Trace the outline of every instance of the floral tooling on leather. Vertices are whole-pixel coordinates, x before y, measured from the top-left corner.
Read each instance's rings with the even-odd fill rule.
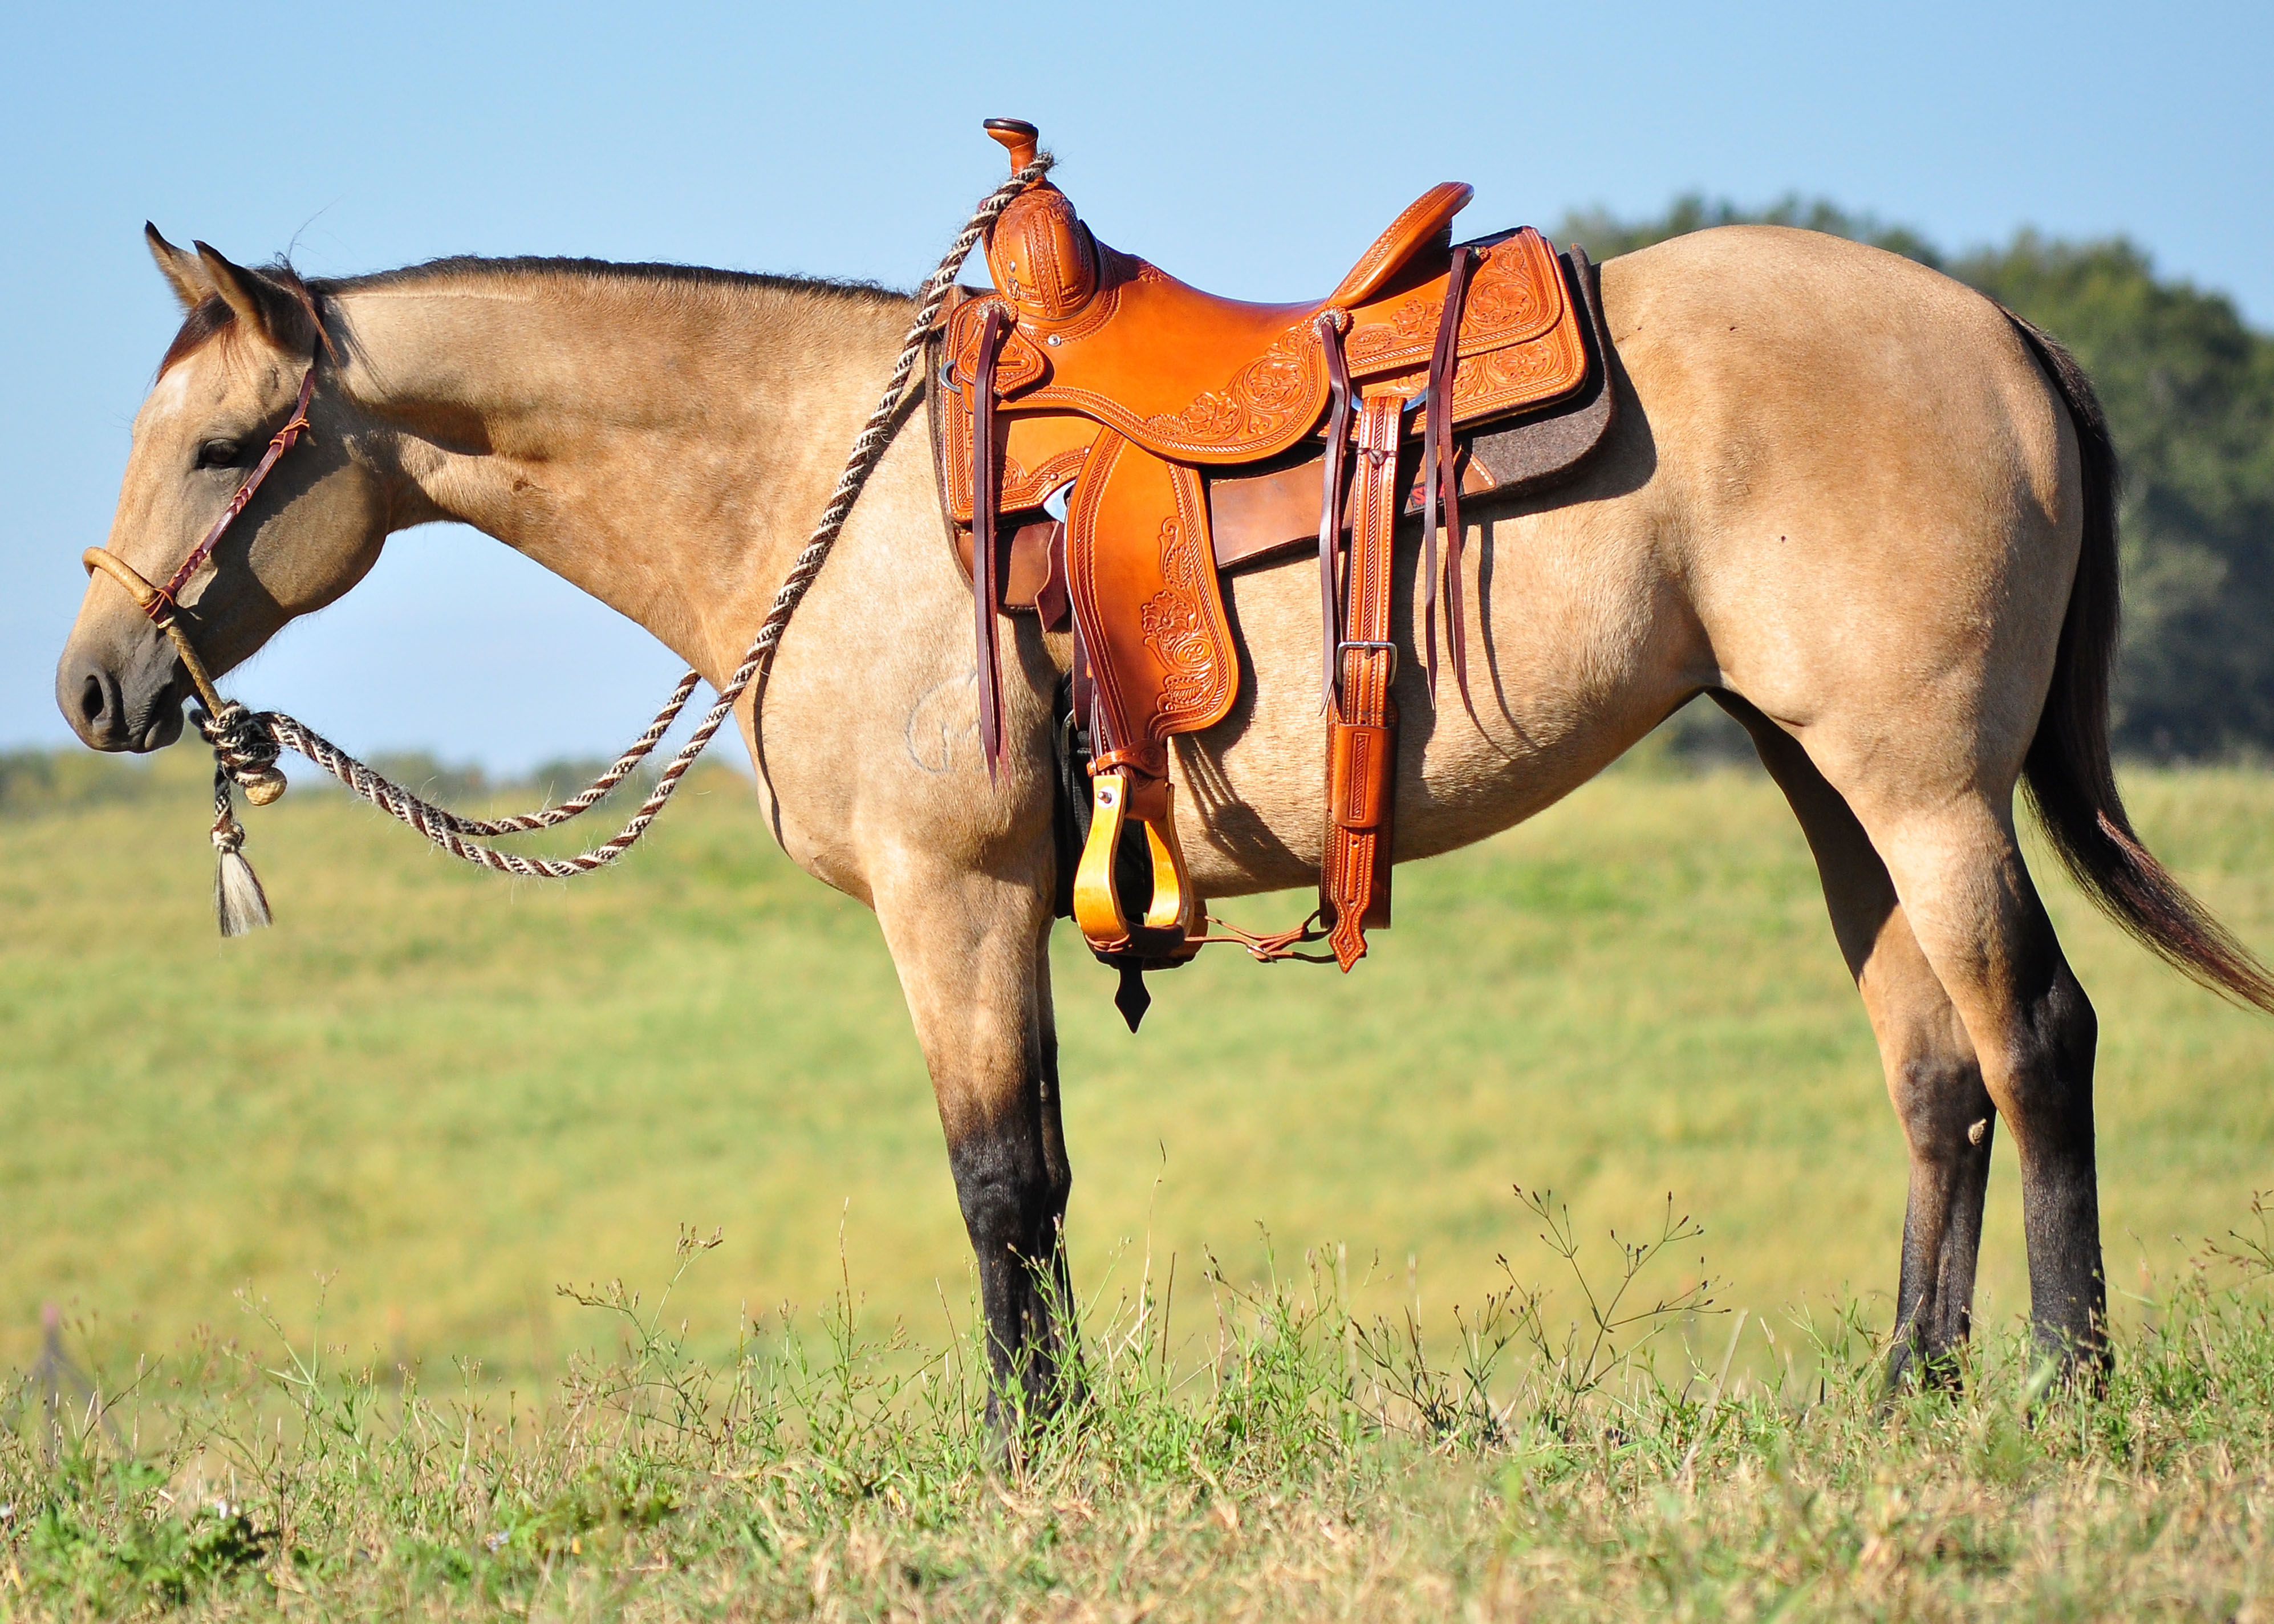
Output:
[[[1310,404],[1315,365],[1315,335],[1306,327],[1297,327],[1282,335],[1265,352],[1239,369],[1224,392],[1205,391],[1180,411],[1148,417],[1145,426],[1159,437],[1216,444],[1243,442],[1280,433]]]
[[[1144,643],[1156,654],[1163,668],[1151,733],[1162,739],[1215,709],[1224,682],[1202,594],[1214,560],[1203,558],[1188,528],[1174,515],[1163,519],[1158,538],[1163,587],[1140,607]]]

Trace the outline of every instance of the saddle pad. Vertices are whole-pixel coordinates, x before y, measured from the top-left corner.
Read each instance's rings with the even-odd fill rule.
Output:
[[[1280,453],[1318,429],[1327,400],[1327,360],[1313,320],[1323,305],[1261,305],[1212,298],[1132,257],[1104,250],[1106,283],[1073,320],[1058,325],[1021,320],[1006,339],[997,367],[1006,460],[1002,502],[1005,509],[1038,500],[1079,465],[1086,437],[1068,417],[1114,428],[1131,441],[1170,460],[1216,465],[1248,462]],[[1566,294],[1556,257],[1536,231],[1527,227],[1483,248],[1465,300],[1453,391],[1455,422],[1470,423],[1549,401],[1580,386],[1587,372],[1577,312]],[[1421,395],[1448,276],[1442,266],[1395,279],[1352,312],[1343,344],[1353,379],[1369,392]],[[942,381],[968,398],[989,295],[962,303],[949,318]],[[969,521],[968,471],[951,475],[950,504],[958,523]],[[950,465],[968,464],[968,429],[950,435]]]

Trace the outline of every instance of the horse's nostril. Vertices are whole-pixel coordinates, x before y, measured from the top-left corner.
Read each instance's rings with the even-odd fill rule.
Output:
[[[103,686],[99,677],[90,673],[85,680],[80,703],[80,708],[85,720],[91,725],[100,722],[108,705]]]

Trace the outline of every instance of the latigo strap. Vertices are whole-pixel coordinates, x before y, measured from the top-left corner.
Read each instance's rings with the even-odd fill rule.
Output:
[[[1337,582],[1338,544],[1345,500],[1347,454],[1352,410],[1352,387],[1340,336],[1348,317],[1338,310],[1322,312],[1316,323],[1321,335],[1329,378],[1329,404],[1325,432],[1319,546],[1321,603],[1322,673],[1321,710],[1332,710],[1337,680],[1337,655],[1343,622]]]
[[[1346,973],[1367,951],[1365,931],[1389,927],[1396,755],[1396,708],[1389,694],[1397,663],[1390,619],[1397,487],[1397,451],[1402,402],[1393,395],[1367,398],[1359,415],[1358,477],[1361,484],[1348,559],[1342,636],[1336,648],[1338,682],[1330,700],[1328,820],[1321,883],[1321,912],[1337,961]]]
[[[972,577],[974,590],[981,746],[991,782],[998,773],[1002,748],[999,644],[996,622],[998,607],[994,457],[995,369],[1007,324],[1000,308],[990,308],[981,333],[977,376],[972,394],[974,485]]]

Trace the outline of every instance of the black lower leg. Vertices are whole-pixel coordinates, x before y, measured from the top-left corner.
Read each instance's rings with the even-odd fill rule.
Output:
[[[1079,1326],[1064,1231],[1065,1217],[1071,1193],[1072,1174],[1065,1141],[1060,1104],[1060,1082],[1054,1032],[1044,1031],[1040,1114],[1045,1179],[1047,1280],[1052,1308],[1053,1392],[1065,1398],[1079,1398],[1081,1392]]]
[[[1995,1121],[1994,1112],[1976,1066],[1967,1064],[1914,1070],[1914,1077],[1936,1097],[1906,1124],[1911,1141],[1912,1163],[1897,1300],[1896,1330],[1887,1370],[1891,1387],[1914,1380],[1932,1385],[1952,1384],[1957,1379],[1956,1353],[1968,1338]]]
[[[2022,1173],[2024,1228],[2031,1286],[2031,1322],[2040,1346],[2067,1365],[2104,1370],[2105,1295],[2097,1200],[2093,1095],[2097,1017],[2055,946],[2037,995],[2025,1002],[2014,1055],[2007,1116],[2015,1136]]]
[[[1067,1189],[1062,1149],[1055,1158],[1049,1154],[1039,1110],[966,1133],[951,1145],[950,1156],[960,1206],[977,1264],[990,1363],[990,1422],[1002,1426],[1006,1400],[1028,1419],[1046,1414],[1065,1398],[1071,1369],[1066,1333],[1069,1279],[1060,1236]]]

